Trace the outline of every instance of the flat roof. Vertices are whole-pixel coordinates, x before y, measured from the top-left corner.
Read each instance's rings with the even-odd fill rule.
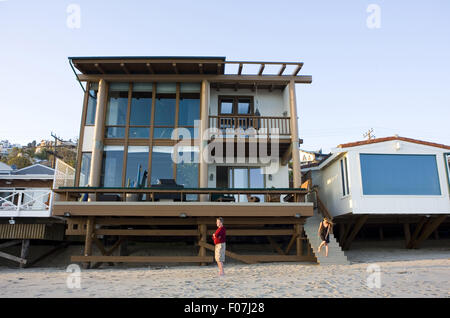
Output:
[[[146,75],[150,74],[155,75],[225,75],[225,65],[236,64],[236,70],[228,75],[250,75],[297,76],[304,64],[300,62],[251,61],[227,61],[226,57],[220,56],[93,56],[89,57],[70,57],[68,58],[77,69],[84,75]],[[250,65],[257,66],[257,71],[250,74],[245,74],[245,67]],[[267,73],[266,66],[271,66],[272,74]],[[287,72],[286,68],[290,69],[290,73]],[[272,71],[275,66],[276,71]]]

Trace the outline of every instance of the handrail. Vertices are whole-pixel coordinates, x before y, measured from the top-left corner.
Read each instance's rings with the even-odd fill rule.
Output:
[[[267,189],[263,188],[255,189],[242,188],[244,189],[228,188],[225,189],[221,188],[93,188],[87,187],[85,188],[61,188],[53,190],[55,194],[65,197],[65,199],[56,197],[55,201],[70,201],[70,199],[78,198],[82,194],[88,194],[95,196],[90,199],[96,199],[97,195],[104,194],[112,194],[120,196],[120,200],[124,201],[127,199],[127,195],[136,194],[143,195],[145,194],[150,196],[146,199],[153,201],[156,195],[161,194],[176,194],[178,199],[185,201],[185,195],[207,195],[211,196],[215,194],[234,195],[265,195],[269,196],[280,195],[278,196],[284,195],[288,196],[295,202],[300,202],[301,197],[307,194],[308,190],[297,188],[287,188],[279,189],[273,188]]]
[[[32,190],[5,190],[5,192],[11,192],[11,194],[5,197],[0,197],[0,211],[48,211],[50,208],[50,202],[52,190],[48,189],[34,189]],[[36,204],[38,208],[34,208]],[[44,202],[43,199],[48,199]]]
[[[290,118],[291,117],[270,116],[242,115],[229,114],[231,115],[213,115],[209,116],[209,128],[216,128],[224,130],[229,129],[246,129],[253,128],[259,131],[270,134],[272,129],[278,129],[278,135],[291,135]]]

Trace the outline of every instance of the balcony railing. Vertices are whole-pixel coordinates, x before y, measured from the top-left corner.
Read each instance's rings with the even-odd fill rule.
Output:
[[[260,197],[260,202],[303,202],[308,190],[301,188],[262,188],[258,189],[254,188],[187,188],[105,188],[83,187],[63,187],[61,188],[52,190],[57,194],[55,201],[86,201],[89,194],[89,201],[145,201],[149,202],[160,201],[172,201],[178,202],[189,201],[199,201],[199,196],[205,195],[205,201],[228,202],[247,202],[247,196],[256,197]]]
[[[209,116],[209,128],[220,129],[224,134],[226,129],[241,129],[246,130],[250,128],[254,128],[258,134],[270,134],[273,129],[277,129],[280,136],[291,136],[290,121],[290,117],[277,117],[255,116],[222,115],[218,116]]]
[[[51,215],[51,205],[52,193],[51,189],[16,190],[1,190],[3,194],[0,198],[0,216],[9,217],[46,217]]]

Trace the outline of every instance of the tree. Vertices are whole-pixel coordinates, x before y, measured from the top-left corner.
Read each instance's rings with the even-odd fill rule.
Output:
[[[17,169],[21,169],[25,167],[30,166],[32,163],[30,159],[24,156],[17,156],[10,158],[7,162],[7,164],[11,166],[14,165],[15,165]]]

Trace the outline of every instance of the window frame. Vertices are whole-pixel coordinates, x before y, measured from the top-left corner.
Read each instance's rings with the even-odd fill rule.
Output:
[[[244,96],[246,95],[221,95],[219,96],[218,97],[218,116],[225,117],[230,116],[247,117],[254,116],[255,111],[254,106],[254,96],[250,95]],[[238,109],[239,99],[250,99],[250,112],[247,114],[239,114]],[[232,114],[222,113],[222,102],[227,99],[232,99],[233,101],[232,110]]]

